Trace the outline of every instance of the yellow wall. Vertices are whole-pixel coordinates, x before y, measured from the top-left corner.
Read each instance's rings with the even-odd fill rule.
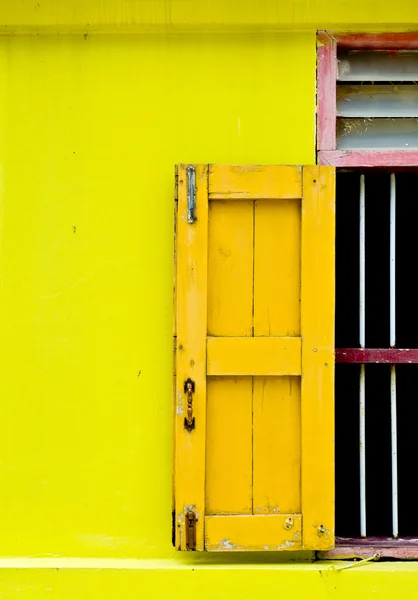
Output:
[[[171,552],[171,461],[173,194],[175,162],[312,163],[314,159],[314,77],[315,41],[313,33],[295,36],[275,35],[200,37],[67,36],[17,37],[1,38],[2,139],[3,197],[0,315],[2,410],[0,422],[0,479],[6,494],[0,495],[0,555],[170,556]]]
[[[263,570],[244,567],[249,557],[176,557],[171,545],[171,469],[173,166],[177,162],[284,163],[314,163],[315,28],[334,24],[336,28],[347,28],[346,21],[371,24],[379,13],[381,20],[374,28],[406,28],[418,20],[416,1],[387,2],[278,0],[227,2],[220,0],[151,0],[1,1],[0,28],[6,33],[27,33],[0,37],[0,164],[1,170],[0,345],[0,555],[6,557],[81,557],[73,566],[95,569],[105,563],[82,563],[82,557],[165,559],[172,561],[158,573],[178,572],[179,593],[187,585],[186,564],[240,562],[244,578],[237,587],[258,590]],[[27,582],[26,597],[42,597],[37,585],[51,586],[59,597],[74,597],[71,585],[84,590],[79,597],[113,597],[112,585],[96,579],[84,589],[77,573],[69,586],[27,560],[6,558],[0,562],[0,595]],[[137,596],[144,584],[151,597],[165,597],[178,583],[155,584],[151,576],[161,563],[122,563],[106,563],[118,582],[126,567],[127,581],[115,584]],[[276,567],[270,597],[278,585],[292,586]],[[229,570],[215,568],[217,585],[224,586]],[[412,589],[414,571],[409,568],[404,591]],[[202,574],[201,584],[219,598],[216,590]],[[306,565],[285,576],[296,582]],[[52,35],[59,31],[75,31],[75,35]],[[315,593],[319,599],[327,590],[323,585]],[[354,590],[339,588],[343,598]],[[19,565],[29,572],[13,570]]]

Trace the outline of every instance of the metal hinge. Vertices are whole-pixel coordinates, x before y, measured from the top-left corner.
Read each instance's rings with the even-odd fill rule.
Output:
[[[197,220],[196,215],[196,174],[194,166],[187,166],[187,185],[188,201],[187,205],[188,213],[188,223],[193,224]]]
[[[197,518],[195,512],[191,511],[186,513],[186,550],[196,550],[196,528]]]

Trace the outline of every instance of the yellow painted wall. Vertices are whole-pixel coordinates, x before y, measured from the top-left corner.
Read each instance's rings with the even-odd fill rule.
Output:
[[[313,33],[300,35],[208,36],[53,36],[0,38],[1,60],[2,202],[0,323],[2,392],[0,430],[0,479],[4,492],[0,497],[0,555],[167,556],[171,554],[171,462],[173,195],[175,162],[312,163],[314,159],[314,84],[315,39]]]
[[[145,588],[148,597],[176,597],[187,584],[192,569],[215,569],[217,576],[200,576],[207,597],[220,597],[214,584],[225,587],[230,569],[243,575],[236,589],[257,590],[270,565],[275,573],[264,597],[295,584],[301,594],[313,585],[303,562],[281,578],[281,569],[270,564],[279,557],[178,557],[171,546],[171,469],[173,166],[177,162],[282,163],[314,163],[315,102],[315,27],[347,28],[347,19],[360,27],[411,29],[418,20],[416,1],[385,2],[282,0],[227,2],[220,0],[48,0],[0,1],[0,89],[0,341],[0,556],[20,558],[0,560],[0,595],[24,590],[24,598],[43,598],[49,589],[53,597],[117,597],[114,590],[124,589],[124,597],[136,597]],[[71,567],[64,559],[54,565],[65,570],[61,580],[26,557],[80,557]],[[397,582],[406,594],[417,583],[414,569]],[[83,557],[126,559],[121,562],[83,563]],[[96,578],[97,567],[112,573],[112,584]],[[354,588],[334,586],[342,597],[352,597]],[[381,589],[368,566],[369,590]],[[90,569],[93,583],[84,583],[81,567]],[[317,585],[314,597],[326,597],[327,585]],[[261,570],[247,565],[252,560],[267,564]],[[381,598],[390,590],[382,582]]]

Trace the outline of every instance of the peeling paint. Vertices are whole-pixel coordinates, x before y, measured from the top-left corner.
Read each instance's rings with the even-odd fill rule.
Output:
[[[293,541],[286,540],[283,545],[277,546],[276,550],[280,550],[285,549],[290,547],[295,546],[295,542]]]
[[[220,541],[220,547],[224,549],[231,550],[235,548],[235,545],[230,542],[230,540],[225,539]]]
[[[178,402],[176,406],[176,414],[180,416],[184,415],[183,414],[183,397],[181,393],[179,392],[177,392],[177,396]]]

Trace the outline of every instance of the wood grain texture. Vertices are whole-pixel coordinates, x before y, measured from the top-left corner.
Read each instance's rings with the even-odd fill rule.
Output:
[[[418,34],[415,32],[387,32],[383,33],[349,33],[345,34],[334,33],[332,37],[338,44],[340,48],[352,49],[399,50],[412,49],[410,50],[418,49]]]
[[[388,167],[414,167],[418,166],[418,150],[379,150],[345,150],[323,151],[318,152],[318,160],[320,165],[330,165],[342,167],[375,167],[379,166]]]
[[[208,335],[227,336],[251,336],[253,324],[253,221],[254,206],[252,202],[247,201],[210,203],[209,216],[208,282]]]
[[[336,146],[336,90],[337,62],[336,45],[334,40],[323,31],[318,40],[317,58],[317,150],[333,150]]]
[[[252,377],[216,377],[208,379],[206,463],[206,514],[251,514],[252,508]]]
[[[254,514],[299,513],[301,504],[301,419],[300,377],[254,377],[253,411],[253,500]]]
[[[254,268],[254,336],[300,336],[300,258],[301,204],[299,200],[283,200],[281,201],[256,201],[255,208],[255,231],[254,235],[255,245]]]
[[[209,196],[211,200],[224,199],[234,200],[251,199],[288,199],[301,198],[302,194],[301,168],[296,166],[254,165],[209,165]]]
[[[208,218],[207,165],[196,165],[196,187],[197,221],[191,225],[187,221],[187,182],[186,165],[180,165],[179,172],[177,227],[177,277],[176,303],[177,318],[176,381],[175,471],[175,495],[176,547],[182,550],[186,550],[185,527],[185,515],[190,509],[203,516],[205,505],[205,462],[206,440],[206,341],[207,319],[207,252]],[[184,382],[189,376],[195,381],[195,392],[193,396],[193,415],[196,420],[196,428],[190,432],[183,427],[187,408],[187,399],[184,390]],[[196,550],[203,550],[204,546],[203,518],[197,522],[196,537]]]
[[[358,559],[369,558],[378,554],[381,559],[414,560],[418,560],[418,539],[413,537],[393,538],[369,536],[367,539],[355,538],[336,538],[336,545],[334,549],[327,552],[320,553],[319,558],[328,560],[343,559]]]
[[[207,337],[207,375],[228,375],[232,376],[245,375],[277,376],[282,375],[301,375],[301,339],[297,337],[260,337],[256,338],[220,337]]]
[[[301,541],[301,517],[298,513],[288,515],[269,515],[209,516],[205,518],[205,548],[210,551],[232,551],[277,550],[300,550],[302,546]],[[289,530],[285,528],[285,519],[292,519],[292,525]]]
[[[418,364],[418,349],[379,348],[337,348],[335,351],[335,363],[356,363],[363,364],[367,363],[382,364]]]
[[[303,172],[304,197],[302,203],[302,293],[301,298],[302,358],[301,413],[303,545],[305,549],[323,550],[332,548],[334,544],[334,359],[335,267],[335,172],[333,168],[319,167],[304,167]]]

